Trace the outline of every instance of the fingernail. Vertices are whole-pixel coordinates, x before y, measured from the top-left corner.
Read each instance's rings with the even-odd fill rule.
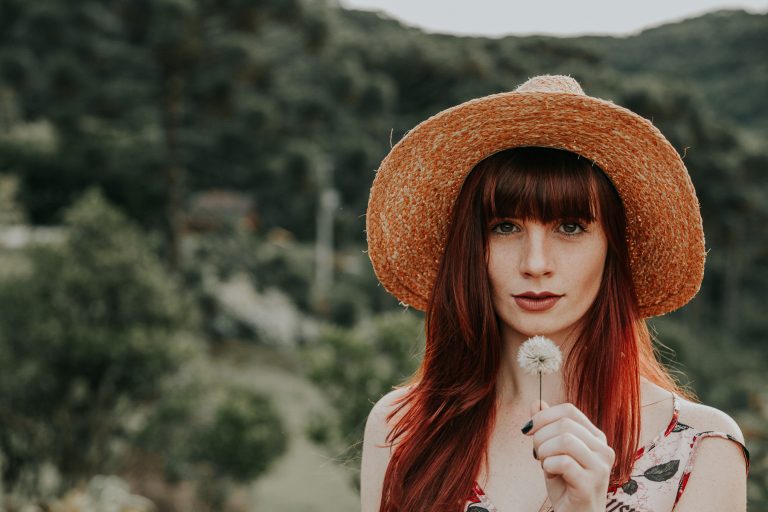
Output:
[[[533,449],[533,456],[536,460],[537,458],[537,453],[535,447]]]
[[[532,428],[533,424],[532,419],[528,421],[521,430],[523,434],[527,434]]]

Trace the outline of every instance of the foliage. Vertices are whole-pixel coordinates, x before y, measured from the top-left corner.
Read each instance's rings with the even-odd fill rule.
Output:
[[[4,427],[0,432],[0,449],[7,460],[2,477],[7,487],[29,486],[34,489],[36,472],[43,463],[50,462],[63,474],[65,486],[97,471],[107,470],[113,462],[115,443],[130,436],[130,427],[125,420],[126,414],[157,399],[157,386],[166,375],[175,371],[191,347],[182,340],[183,329],[193,326],[194,313],[181,299],[177,288],[157,260],[145,236],[95,190],[90,190],[65,213],[66,241],[62,246],[41,246],[30,249],[31,272],[10,277],[0,283],[0,352],[0,417]]]
[[[267,396],[242,389],[236,389],[229,392],[227,398],[217,409],[213,423],[197,435],[194,451],[195,459],[211,463],[220,474],[231,475],[234,479],[244,482],[257,477],[265,472],[273,461],[285,451],[287,440],[284,428],[274,407]]]
[[[737,124],[759,130],[764,136],[768,131],[768,107],[763,92],[768,84],[766,73],[755,66],[755,62],[765,62],[768,57],[768,48],[765,35],[768,31],[768,14],[749,13],[743,10],[730,9],[712,12],[707,15],[648,29],[635,36],[624,38],[611,38],[608,45],[606,38],[585,38],[577,45],[589,48],[603,56],[605,63],[623,73],[635,75],[639,72],[649,76],[663,76],[666,82],[679,82],[691,93],[700,97],[721,116]]]
[[[316,416],[309,427],[309,437],[335,450],[341,448],[349,451],[348,460],[354,468],[359,467],[360,445],[366,418],[372,406],[372,400],[376,400],[413,373],[423,350],[423,321],[421,316],[407,311],[381,313],[352,328],[342,328],[327,324],[319,337],[305,349],[303,356],[308,377],[324,391],[332,407],[332,412],[324,416]]]
[[[12,175],[0,175],[0,226],[7,225],[21,224],[24,220],[24,214],[23,210],[16,200],[18,185],[18,180],[16,176]]]
[[[81,189],[97,182],[110,198],[147,226],[168,231],[168,259],[176,266],[187,173],[192,187],[208,184],[211,169],[225,166],[228,186],[258,183],[270,172],[269,166],[252,166],[267,151],[284,146],[284,131],[278,112],[269,97],[274,69],[297,51],[311,51],[322,46],[327,34],[325,18],[312,3],[297,0],[270,2],[211,2],[204,0],[81,1],[71,5],[51,0],[30,3],[7,0],[0,2],[0,91],[6,91],[27,120],[50,119],[60,143],[45,159],[30,155],[17,170],[23,179],[23,198],[34,222],[51,222]],[[304,214],[307,201],[292,203]],[[11,165],[14,160],[0,158],[0,168]],[[285,48],[279,51],[262,51],[267,48]]]
[[[251,389],[217,382],[205,367],[211,363],[203,358],[184,370],[185,377],[170,386],[135,438],[135,446],[146,452],[159,455],[163,464],[163,476],[170,482],[184,481],[197,483],[198,500],[215,510],[221,510],[233,483],[247,483],[262,476],[287,449],[288,439],[285,426],[269,397]]]

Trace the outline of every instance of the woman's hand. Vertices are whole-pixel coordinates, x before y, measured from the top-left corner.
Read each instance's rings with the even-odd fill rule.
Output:
[[[606,443],[606,436],[577,408],[571,403],[565,403],[549,407],[544,401],[539,412],[539,400],[532,403],[531,409],[533,426],[527,433],[533,440],[534,456],[540,461],[546,477],[545,481],[551,504],[556,512],[604,512],[606,507],[606,497],[611,470],[615,459],[615,451]]]

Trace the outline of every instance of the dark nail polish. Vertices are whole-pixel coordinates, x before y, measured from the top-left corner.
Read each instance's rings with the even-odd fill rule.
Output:
[[[533,423],[532,420],[529,420],[521,430],[523,434],[527,434],[532,428],[533,427]]]
[[[537,453],[535,447],[533,449],[533,456],[536,460],[537,458]]]

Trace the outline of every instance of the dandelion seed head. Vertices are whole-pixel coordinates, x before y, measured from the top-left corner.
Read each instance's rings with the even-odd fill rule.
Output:
[[[520,366],[525,372],[534,375],[540,373],[544,375],[555,372],[559,370],[562,362],[562,355],[558,346],[550,339],[543,336],[537,335],[526,340],[519,349],[517,359]]]

